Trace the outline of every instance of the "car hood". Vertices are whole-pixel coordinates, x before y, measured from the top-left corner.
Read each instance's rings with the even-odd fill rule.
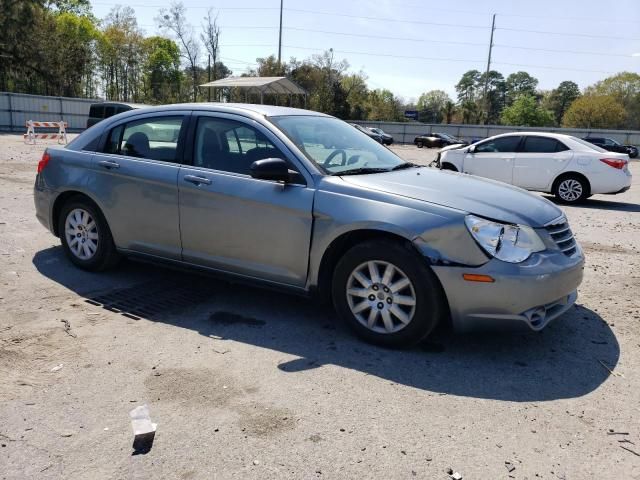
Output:
[[[440,153],[451,150],[458,149],[462,148],[468,145],[468,143],[455,143],[457,144],[452,144],[445,147],[439,150]]]
[[[512,224],[524,224],[534,227],[541,227],[562,215],[562,211],[551,202],[537,195],[507,184],[470,175],[427,168],[413,168],[394,172],[364,175],[342,176],[343,180],[357,186],[402,196],[460,210],[490,219]]]

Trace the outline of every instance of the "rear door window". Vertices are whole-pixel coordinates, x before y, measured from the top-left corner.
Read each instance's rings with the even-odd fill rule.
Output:
[[[105,146],[105,153],[170,162],[177,162],[177,149],[183,122],[183,116],[173,116],[169,117],[154,117],[136,121],[115,127],[111,131]]]
[[[524,153],[553,153],[561,151],[568,150],[566,146],[560,142],[552,138],[536,136],[526,136],[521,152]]]
[[[515,152],[520,142],[521,136],[509,136],[507,137],[501,137],[478,144],[475,149],[475,153],[508,153]]]

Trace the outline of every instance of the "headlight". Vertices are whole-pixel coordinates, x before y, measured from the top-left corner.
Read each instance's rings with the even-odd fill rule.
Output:
[[[498,223],[471,215],[468,215],[465,219],[465,223],[472,236],[477,242],[489,255],[503,261],[511,263],[518,263],[527,259],[532,253],[542,251],[546,249],[544,244],[538,235],[531,227],[524,225],[513,225]]]

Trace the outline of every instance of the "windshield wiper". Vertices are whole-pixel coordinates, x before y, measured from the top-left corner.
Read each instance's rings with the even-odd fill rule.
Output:
[[[363,168],[358,168],[347,170],[334,172],[330,175],[336,176],[351,175],[368,174],[377,173],[389,172],[390,170],[386,168],[382,168],[362,167]]]
[[[405,169],[410,168],[419,167],[421,166],[413,163],[407,162],[395,166],[389,171],[393,171]]]

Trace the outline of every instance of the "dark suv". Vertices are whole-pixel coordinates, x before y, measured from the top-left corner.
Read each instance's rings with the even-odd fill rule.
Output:
[[[87,128],[91,127],[102,120],[123,112],[139,108],[145,107],[146,105],[115,102],[103,102],[90,105],[89,116],[87,123]]]
[[[638,155],[638,147],[631,145],[624,145],[615,140],[611,138],[605,137],[587,137],[582,139],[602,148],[606,150],[620,153],[624,153],[628,154],[630,158],[636,158]]]

